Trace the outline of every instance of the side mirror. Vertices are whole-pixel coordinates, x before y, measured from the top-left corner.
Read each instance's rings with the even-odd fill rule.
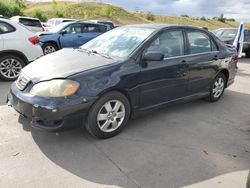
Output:
[[[62,31],[61,32],[62,36],[63,35],[67,34],[67,32],[68,31],[64,30]]]
[[[146,52],[143,57],[143,60],[150,61],[162,61],[164,58],[164,54],[162,52],[158,51],[149,51],[151,52]]]

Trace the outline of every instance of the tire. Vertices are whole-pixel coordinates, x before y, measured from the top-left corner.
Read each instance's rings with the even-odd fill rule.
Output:
[[[103,139],[110,138],[120,133],[122,130],[126,125],[130,117],[130,105],[129,101],[124,95],[119,92],[109,92],[101,97],[91,108],[89,112],[85,126],[89,133],[94,136],[98,138]],[[119,108],[114,108],[117,107]]]
[[[0,58],[0,79],[6,81],[13,81],[17,79],[20,73],[22,68],[25,67],[25,61],[20,58],[20,57],[13,55],[4,55],[4,56]]]
[[[246,188],[250,188],[250,170],[249,172],[249,176],[248,174],[247,181]]]
[[[246,52],[246,57],[249,58],[250,58],[250,46],[249,48]]]
[[[55,44],[48,42],[50,43],[45,43],[42,48],[43,48],[43,51],[44,55],[47,55],[54,52],[58,50],[57,44],[56,46]]]
[[[219,73],[214,80],[210,88],[210,93],[208,97],[205,99],[209,102],[217,102],[222,96],[224,92],[226,86],[226,82],[227,80],[224,74],[223,73]]]

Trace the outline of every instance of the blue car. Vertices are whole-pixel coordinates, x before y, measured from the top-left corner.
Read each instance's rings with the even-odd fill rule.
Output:
[[[97,24],[89,22],[83,22],[77,21],[75,22],[70,22],[62,23],[58,25],[48,32],[44,32],[39,35],[40,37],[40,44],[43,49],[44,54],[46,55],[54,52],[60,49],[65,48],[75,48],[79,47],[92,39],[109,30],[109,29],[106,25],[102,24]]]

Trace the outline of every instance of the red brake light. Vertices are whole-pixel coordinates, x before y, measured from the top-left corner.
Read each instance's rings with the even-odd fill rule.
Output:
[[[40,41],[39,42],[39,37],[37,36],[32,36],[34,37],[30,37],[28,40],[34,45],[37,45]]]

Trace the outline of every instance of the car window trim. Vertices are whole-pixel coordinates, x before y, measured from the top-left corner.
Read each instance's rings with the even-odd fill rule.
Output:
[[[188,54],[181,56],[177,56],[164,58],[164,60],[172,59],[176,58],[187,57],[199,55],[201,55],[213,53],[218,53],[221,51],[213,51],[209,52],[205,52],[192,54]]]
[[[0,21],[0,23],[3,23],[10,26],[13,30],[11,31],[5,32],[1,32],[0,35],[2,35],[15,32],[16,30],[16,28],[12,25],[6,22],[2,21]]]

